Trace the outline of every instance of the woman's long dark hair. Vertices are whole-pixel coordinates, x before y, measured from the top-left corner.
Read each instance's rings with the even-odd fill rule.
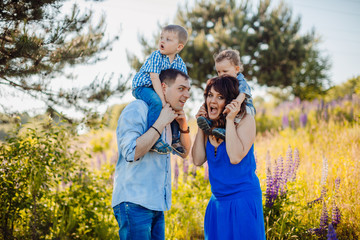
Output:
[[[205,106],[206,111],[208,111],[206,101],[209,93],[212,87],[225,98],[225,106],[231,102],[233,100],[239,95],[239,81],[234,77],[226,75],[222,75],[224,76],[220,76],[212,78],[207,81],[207,84],[204,92]],[[216,127],[224,128],[225,126],[226,121],[226,117],[221,111],[221,113],[218,120],[214,120],[213,122],[213,126]],[[241,106],[240,111],[241,112],[246,112],[245,104],[244,100]]]

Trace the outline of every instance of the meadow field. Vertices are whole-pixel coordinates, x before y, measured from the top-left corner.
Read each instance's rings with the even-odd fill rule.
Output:
[[[256,117],[258,134],[255,143],[257,170],[263,193],[263,202],[267,239],[360,239],[360,233],[360,111],[360,96],[354,94],[334,101],[322,101],[302,102],[296,99],[279,105],[274,109],[258,108]],[[113,216],[111,206],[112,179],[117,158],[117,151],[114,126],[95,129],[86,134],[75,138],[68,127],[47,120],[42,124],[19,129],[15,137],[1,144],[1,235],[1,239],[117,239],[117,224]],[[211,195],[207,166],[195,167],[190,157],[183,159],[173,156],[172,162],[173,196],[171,210],[166,212],[166,239],[203,239],[203,220],[207,202]],[[194,119],[190,119],[191,134],[193,138],[197,128]]]

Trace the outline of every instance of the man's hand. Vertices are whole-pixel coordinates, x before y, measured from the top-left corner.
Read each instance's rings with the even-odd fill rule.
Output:
[[[172,109],[168,103],[166,103],[166,104],[161,111],[158,119],[161,123],[164,127],[165,126],[171,123],[174,119],[178,117],[178,114]]]
[[[185,131],[188,127],[187,123],[186,116],[183,110],[178,110],[180,111],[176,111],[176,115],[177,114],[179,115],[175,118],[179,125],[180,129],[184,130]]]

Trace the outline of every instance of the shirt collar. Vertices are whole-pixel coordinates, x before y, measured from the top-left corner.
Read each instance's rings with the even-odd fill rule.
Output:
[[[176,61],[179,57],[179,54],[177,53],[175,56],[174,60],[172,61]],[[164,54],[160,53],[163,58],[168,58],[168,56]]]

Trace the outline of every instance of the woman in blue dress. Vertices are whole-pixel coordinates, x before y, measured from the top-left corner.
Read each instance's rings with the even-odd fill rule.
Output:
[[[209,79],[204,93],[205,103],[199,110],[196,116],[197,119],[202,118],[202,124],[206,118],[210,120],[207,127],[202,126],[203,130],[199,128],[194,143],[192,150],[192,155],[194,164],[200,166],[207,160],[209,168],[209,178],[211,186],[212,195],[210,199],[206,210],[204,223],[205,239],[210,240],[261,240],[266,239],[265,234],[262,201],[262,195],[259,180],[255,173],[256,167],[253,144],[255,139],[256,129],[254,117],[246,113],[245,103],[235,100],[239,93],[237,79],[229,76],[222,76]],[[225,141],[217,138],[212,134],[212,128],[225,127],[226,129]],[[226,116],[222,113],[226,108],[229,112]],[[234,122],[235,118],[241,119],[236,123]]]

